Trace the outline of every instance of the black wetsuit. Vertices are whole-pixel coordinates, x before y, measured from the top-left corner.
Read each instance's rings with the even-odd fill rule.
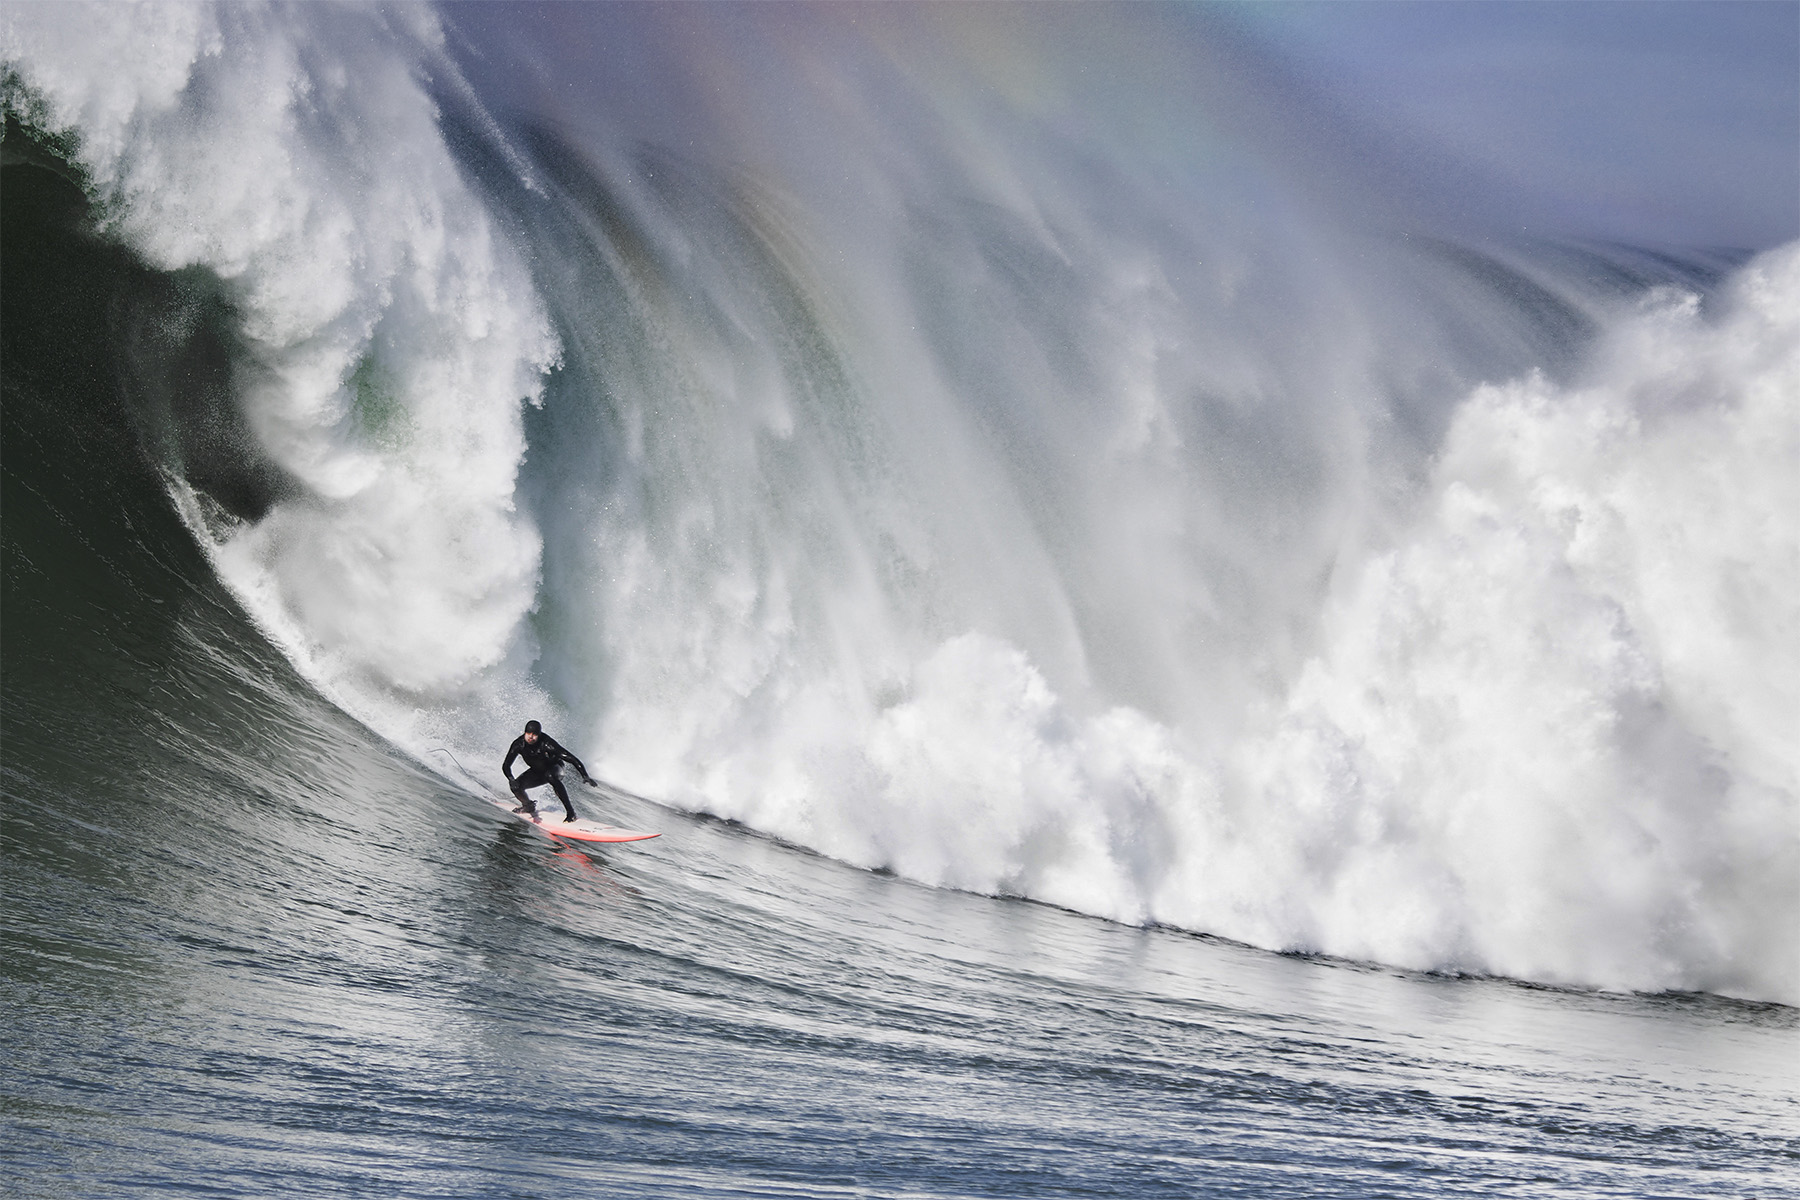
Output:
[[[546,734],[539,732],[531,743],[522,735],[513,742],[503,763],[502,772],[507,775],[512,794],[528,812],[535,812],[535,807],[526,794],[526,789],[549,784],[564,807],[567,821],[577,819],[566,789],[559,776],[560,764],[566,762],[574,765],[584,780],[588,780],[588,773],[579,759]],[[513,778],[509,769],[516,758],[523,758],[528,770]]]

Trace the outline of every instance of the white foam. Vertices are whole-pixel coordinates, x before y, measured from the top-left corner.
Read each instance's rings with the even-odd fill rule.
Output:
[[[1585,385],[1564,391],[1536,377],[1476,392],[1461,410],[1436,467],[1432,505],[1400,546],[1368,563],[1326,610],[1326,645],[1284,701],[1275,733],[1236,752],[1251,794],[1274,812],[1271,890],[1293,898],[1282,941],[1419,967],[1452,964],[1528,978],[1629,988],[1696,988],[1793,1001],[1800,992],[1800,720],[1800,390],[1800,246],[1760,258],[1726,291],[1718,320],[1703,318],[1693,297],[1659,294],[1608,334]]]
[[[238,399],[265,452],[299,485],[263,519],[235,530],[215,553],[227,581],[313,675],[393,734],[396,714],[466,696],[508,653],[536,596],[540,541],[513,503],[513,482],[524,450],[520,401],[537,395],[556,348],[524,266],[456,172],[420,78],[441,39],[429,10],[259,5],[14,5],[6,14],[3,49],[45,101],[51,127],[73,129],[110,230],[157,268],[205,267],[225,283],[244,343],[234,378]]]
[[[805,633],[817,619],[785,583],[796,564],[740,558],[728,593],[643,602],[646,564],[601,604],[619,628],[608,659],[624,683],[603,726],[607,768],[626,780],[858,863],[939,885],[1037,898],[1121,920],[1162,922],[1274,946],[1398,964],[1620,989],[1696,989],[1791,1002],[1800,996],[1800,768],[1796,748],[1800,560],[1792,514],[1800,509],[1800,246],[1767,255],[1745,270],[1707,317],[1691,295],[1657,294],[1604,335],[1582,383],[1565,389],[1536,376],[1474,391],[1456,416],[1415,514],[1386,550],[1339,574],[1321,615],[1316,652],[1224,739],[1055,689],[1019,645],[975,631],[918,646],[845,597],[870,625],[822,669]],[[685,560],[674,551],[660,565],[660,588]],[[1166,597],[1145,596],[1143,613],[1154,622]],[[712,557],[697,578],[723,582]]]

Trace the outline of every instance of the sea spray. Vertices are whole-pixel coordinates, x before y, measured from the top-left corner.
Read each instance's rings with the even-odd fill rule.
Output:
[[[618,783],[935,885],[1032,897],[1123,921],[1162,922],[1273,947],[1591,986],[1706,989],[1794,1001],[1796,880],[1793,662],[1794,251],[1763,257],[1718,295],[1643,289],[1661,279],[1706,284],[1711,264],[1497,242],[1332,172],[1301,180],[1280,90],[1222,75],[1156,148],[1092,136],[1168,99],[1144,94],[1083,114],[1001,88],[954,56],[934,64],[929,95],[882,69],[883,43],[772,25],[798,73],[740,72],[741,103],[675,100],[655,126],[704,134],[657,143],[612,110],[494,117],[458,78],[435,21],[420,10],[132,8],[129,37],[85,39],[79,10],[9,11],[3,50],[56,129],[73,129],[108,230],[157,266],[216,275],[237,312],[236,388],[245,419],[288,483],[264,514],[228,520],[178,480],[174,490],[233,588],[320,687],[403,746],[498,754],[520,717],[537,714]]]
[[[1415,529],[1357,571],[1326,607],[1324,646],[1283,701],[1277,732],[1236,750],[1245,792],[1267,816],[1255,853],[1290,912],[1288,927],[1256,930],[1255,937],[1417,966],[1453,965],[1529,978],[1643,989],[1682,988],[1794,1000],[1800,980],[1791,930],[1800,924],[1800,764],[1792,731],[1800,705],[1800,545],[1791,516],[1800,504],[1800,247],[1763,256],[1733,280],[1708,318],[1693,295],[1658,291],[1606,335],[1578,386],[1558,387],[1537,376],[1477,390],[1460,409],[1433,472],[1432,497]]]
[[[1704,316],[1694,295],[1658,292],[1606,333],[1580,383],[1562,387],[1538,375],[1476,390],[1457,412],[1414,526],[1344,577],[1324,606],[1319,651],[1233,744],[1214,748],[1126,706],[1083,716],[1014,645],[976,632],[947,639],[893,685],[889,704],[856,718],[835,693],[789,697],[791,724],[697,780],[692,801],[844,858],[941,885],[1034,897],[1111,917],[1207,930],[1259,944],[1402,964],[1622,989],[1683,989],[1792,1000],[1800,983],[1790,932],[1800,920],[1800,769],[1794,749],[1800,544],[1787,514],[1800,510],[1800,249],[1786,248],[1751,263]]]

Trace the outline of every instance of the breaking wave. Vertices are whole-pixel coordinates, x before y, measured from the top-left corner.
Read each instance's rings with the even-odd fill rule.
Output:
[[[1278,948],[1583,986],[1702,990],[1800,1003],[1800,866],[1799,655],[1800,248],[1753,258],[1515,242],[1446,219],[1427,197],[1332,150],[1339,132],[1221,35],[1158,41],[1160,15],[1125,24],[1199,84],[1181,98],[1044,83],[1081,29],[1072,15],[1000,60],[973,55],[982,18],[733,16],[710,27],[673,11],[616,16],[635,45],[740,79],[731,105],[696,86],[654,113],[500,92],[501,52],[429,9],[156,6],[12,8],[0,29],[9,115],[78,171],[103,232],[217,307],[231,386],[222,407],[145,413],[172,495],[229,585],[306,676],[348,711],[417,755],[446,741],[480,761],[534,714],[619,784],[928,884],[1030,897],[1127,922],[1161,922]],[[595,68],[621,94],[635,82],[625,52]]]

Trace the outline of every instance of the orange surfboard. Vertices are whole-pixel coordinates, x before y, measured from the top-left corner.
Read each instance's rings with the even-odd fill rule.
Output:
[[[581,818],[571,823],[563,819],[560,803],[551,798],[548,809],[541,808],[536,815],[514,812],[515,803],[510,799],[502,800],[490,794],[489,801],[516,818],[535,826],[546,834],[555,838],[598,843],[620,843],[646,840],[658,837],[660,833],[629,830]]]

